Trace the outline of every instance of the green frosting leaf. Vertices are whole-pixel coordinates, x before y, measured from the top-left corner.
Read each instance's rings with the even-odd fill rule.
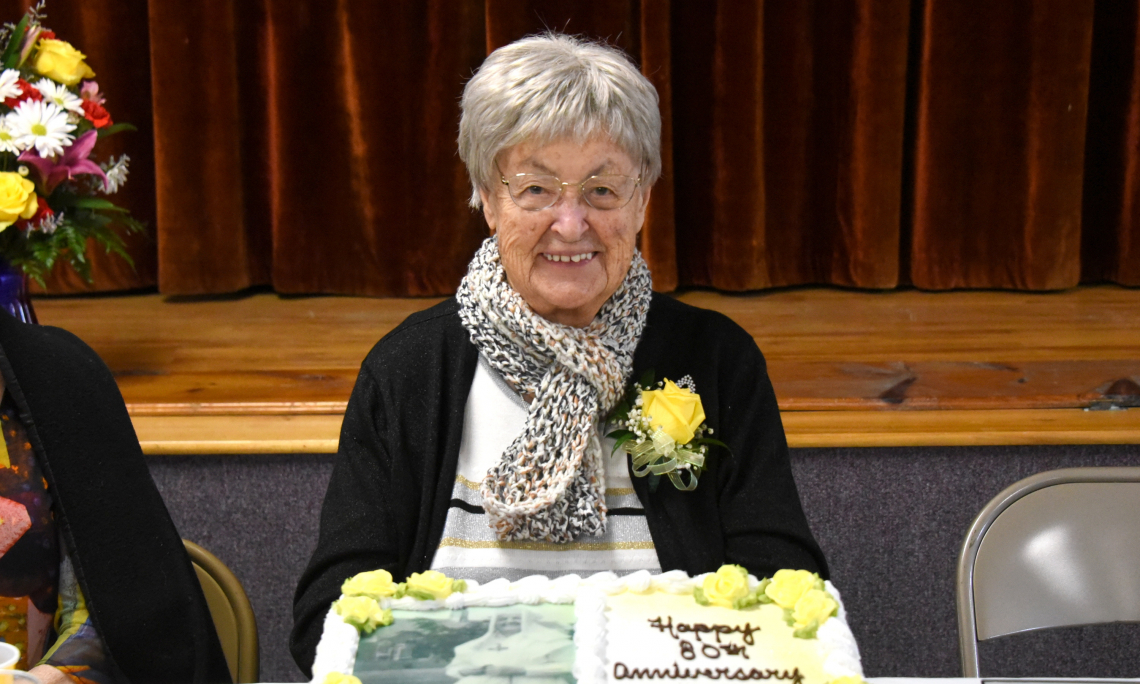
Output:
[[[465,580],[461,579],[457,579],[452,581],[452,591],[458,593],[464,593],[467,589],[467,584]]]
[[[817,632],[819,627],[819,623],[813,623],[810,625],[804,626],[793,631],[793,637],[804,639],[812,639],[816,638]]]
[[[414,589],[406,589],[405,594],[406,596],[410,596],[418,600],[430,601],[431,600],[436,600],[435,596],[425,591]]]
[[[733,608],[737,610],[743,610],[754,606],[759,603],[754,593],[750,593],[733,601]]]
[[[771,578],[763,578],[754,592],[757,594],[757,600],[759,604],[768,604],[773,603],[773,599],[766,594],[766,589],[772,582]]]
[[[704,593],[702,587],[696,587],[693,593],[693,597],[696,602],[701,605],[707,606],[711,604],[710,603]]]

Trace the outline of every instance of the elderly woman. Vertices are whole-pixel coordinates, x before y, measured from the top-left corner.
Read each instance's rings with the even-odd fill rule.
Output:
[[[681,569],[695,575],[735,562],[760,575],[785,567],[827,572],[800,507],[774,395],[761,354],[748,334],[726,317],[652,293],[649,270],[635,247],[654,183],[660,175],[660,120],[655,89],[620,51],[560,34],[523,39],[493,52],[464,89],[458,146],[492,236],[477,251],[455,298],[412,316],[378,343],[363,364],[343,425],[339,454],[323,507],[319,544],[296,592],[292,652],[303,670],[311,665],[323,617],[345,577],[383,567],[398,579],[429,568],[480,581],[499,576]],[[728,447],[712,447],[696,488],[685,492],[666,479],[634,477],[629,456],[603,437],[606,419],[630,386],[648,370],[660,379],[682,380],[701,397],[706,424]]]

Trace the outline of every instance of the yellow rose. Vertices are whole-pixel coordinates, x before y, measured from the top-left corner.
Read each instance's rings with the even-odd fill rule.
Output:
[[[323,684],[361,684],[361,680],[353,675],[348,675],[338,672],[331,672],[326,675]]]
[[[365,596],[378,600],[382,598],[392,596],[396,591],[397,586],[393,581],[391,574],[384,569],[360,573],[346,580],[342,585],[342,593],[347,596]]]
[[[705,577],[701,588],[708,603],[732,609],[735,601],[748,595],[749,590],[747,572],[739,565],[723,565],[716,572]]]
[[[380,626],[391,624],[393,618],[390,610],[382,609],[377,601],[371,598],[360,596],[341,598],[333,604],[336,613],[342,617],[346,623],[352,625],[366,634],[370,633]]]
[[[441,572],[429,570],[422,573],[414,573],[408,577],[406,584],[408,591],[428,595],[437,600],[443,600],[453,593],[453,581]]]
[[[651,417],[651,425],[655,428],[659,427],[679,445],[684,445],[694,438],[695,430],[705,421],[705,415],[699,395],[681,387],[666,379],[663,389],[642,391],[642,414]]]
[[[33,183],[17,173],[9,172],[0,172],[0,231],[13,224],[19,218],[30,218],[37,212],[38,202]]]
[[[822,589],[822,584],[816,575],[805,570],[789,570],[785,569],[776,572],[771,581],[765,589],[765,594],[780,607],[786,609],[793,609],[801,597],[811,589]]]
[[[34,63],[34,68],[41,74],[51,79],[72,87],[85,78],[91,79],[96,75],[85,62],[86,56],[67,42],[54,39],[39,40],[37,53]]]
[[[803,627],[812,628],[822,624],[836,611],[838,604],[826,591],[812,588],[805,592],[796,603],[792,615],[796,627],[803,628]]]

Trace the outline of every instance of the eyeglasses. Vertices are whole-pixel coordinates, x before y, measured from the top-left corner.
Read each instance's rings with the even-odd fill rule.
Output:
[[[632,177],[620,175],[594,175],[578,183],[563,182],[556,176],[523,173],[507,178],[501,175],[501,182],[507,186],[511,198],[519,208],[529,211],[541,211],[553,206],[558,202],[567,186],[576,186],[582,199],[590,206],[599,210],[610,210],[619,209],[627,205],[633,197],[634,191],[641,183],[641,177]]]

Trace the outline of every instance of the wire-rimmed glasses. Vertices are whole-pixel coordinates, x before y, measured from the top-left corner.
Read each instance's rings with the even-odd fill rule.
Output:
[[[567,186],[576,186],[582,199],[590,206],[599,210],[611,210],[623,208],[631,201],[635,190],[641,183],[641,176],[635,177],[612,174],[593,175],[578,183],[565,182],[552,175],[522,173],[510,177],[500,176],[502,183],[508,187],[508,192],[514,202],[519,208],[529,211],[541,211],[553,206],[558,202]]]

